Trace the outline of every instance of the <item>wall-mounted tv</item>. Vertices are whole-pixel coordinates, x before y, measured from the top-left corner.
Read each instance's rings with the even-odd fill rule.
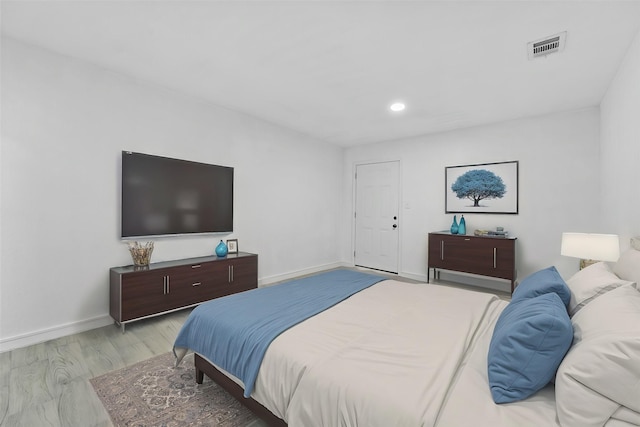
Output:
[[[126,151],[122,151],[121,237],[125,239],[178,235],[233,232],[233,198],[234,168]]]

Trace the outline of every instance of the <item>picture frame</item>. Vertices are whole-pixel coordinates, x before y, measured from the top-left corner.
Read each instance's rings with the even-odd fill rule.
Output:
[[[487,163],[445,167],[445,213],[458,213],[465,214],[472,213],[495,214],[518,214],[519,206],[519,161]]]
[[[236,239],[228,239],[226,242],[229,254],[237,254],[238,252],[238,240]]]

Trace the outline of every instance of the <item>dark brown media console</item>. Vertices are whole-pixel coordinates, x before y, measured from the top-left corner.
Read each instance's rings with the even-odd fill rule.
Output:
[[[202,257],[155,263],[151,264],[147,267],[136,267],[132,266],[114,267],[110,269],[110,314],[124,332],[127,323],[197,305],[208,300],[251,289],[257,288],[258,255],[241,252],[237,254],[230,254],[223,258],[215,256]]]
[[[511,284],[511,293],[513,293],[516,276],[516,268],[515,237],[484,237],[464,235],[454,235],[447,232],[434,232],[428,234],[428,278],[430,269],[434,268],[434,280],[438,274],[438,269],[462,272],[509,280]]]

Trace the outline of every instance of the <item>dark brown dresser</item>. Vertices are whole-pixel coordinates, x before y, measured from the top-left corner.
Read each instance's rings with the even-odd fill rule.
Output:
[[[465,235],[454,235],[448,232],[433,232],[428,234],[428,276],[432,268],[434,272],[434,279],[440,276],[438,270],[445,270],[461,272],[509,280],[511,284],[511,293],[513,293],[516,276],[516,237],[484,237]]]

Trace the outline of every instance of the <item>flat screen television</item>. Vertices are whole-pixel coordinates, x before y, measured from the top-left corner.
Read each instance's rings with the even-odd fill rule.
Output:
[[[234,168],[139,153],[122,151],[121,238],[126,239],[179,235],[229,232],[233,231],[233,204]]]

